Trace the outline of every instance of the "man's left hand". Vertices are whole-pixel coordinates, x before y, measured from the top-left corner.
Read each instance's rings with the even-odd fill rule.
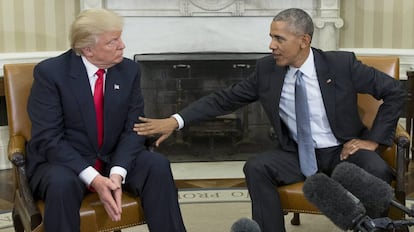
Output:
[[[91,188],[92,186],[98,194],[101,201],[109,217],[114,221],[121,221],[121,211],[120,206],[122,191],[120,185],[115,184],[112,178],[105,177],[101,175],[97,175],[93,180],[91,184]]]
[[[377,149],[378,145],[378,143],[374,142],[375,141],[356,139],[352,139],[344,144],[341,152],[340,157],[341,160],[345,160],[351,155],[356,154],[354,153],[361,149],[362,149],[374,151]]]
[[[122,213],[122,178],[123,180],[122,176],[121,176],[117,174],[113,174],[110,176],[110,180],[118,187],[114,190],[112,190],[112,193],[117,206],[120,213],[121,215]]]

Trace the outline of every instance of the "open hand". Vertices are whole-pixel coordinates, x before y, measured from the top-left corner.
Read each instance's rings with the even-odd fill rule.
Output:
[[[155,145],[157,147],[174,132],[174,130],[178,129],[178,122],[173,118],[157,119],[153,119],[149,118],[139,117],[139,120],[142,122],[134,124],[134,126],[133,130],[137,132],[137,134],[145,136],[157,135],[161,136],[156,140]]]

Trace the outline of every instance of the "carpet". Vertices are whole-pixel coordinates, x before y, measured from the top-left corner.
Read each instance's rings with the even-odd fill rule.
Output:
[[[238,219],[246,217],[251,218],[250,202],[226,202],[224,203],[205,203],[185,204],[181,204],[181,208],[185,225],[188,232],[229,232],[231,227]],[[342,231],[338,228],[327,218],[322,215],[301,215],[301,225],[297,226],[290,225],[290,221],[292,214],[285,215],[286,227],[287,232],[338,232]],[[122,232],[149,232],[149,231],[146,225],[144,225],[122,230]]]
[[[10,211],[0,211],[0,231],[3,232],[10,232],[14,231],[13,229],[13,225],[12,216]]]
[[[212,203],[235,202],[250,202],[250,197],[246,188],[242,188],[220,189],[208,189],[202,188],[204,189],[196,189],[180,190],[178,193],[178,199],[181,204],[192,203],[190,204],[199,203]]]
[[[184,221],[188,232],[228,232],[234,222],[243,217],[251,218],[251,209],[250,200],[246,189],[227,189],[195,190],[191,191],[187,190],[183,191],[179,191],[179,199]],[[290,225],[290,221],[292,214],[285,215],[286,229],[289,232],[338,232],[342,231],[337,227],[326,217],[322,215],[317,215],[301,214],[301,225],[297,226]],[[0,232],[14,232],[12,225],[11,211],[0,212]],[[121,230],[124,232],[149,232],[147,225],[143,225]],[[408,200],[406,205],[410,208],[414,205],[414,201]],[[413,226],[410,231],[414,232]]]
[[[197,211],[197,205],[201,204],[203,209],[207,209],[209,203],[215,203],[211,210],[217,210],[217,207],[221,207],[219,203],[230,203],[243,202],[250,203],[250,198],[248,192],[245,188],[235,188],[231,189],[198,189],[180,190],[178,194],[179,201],[182,207],[189,211],[188,214],[194,215],[193,211]],[[13,224],[11,214],[9,211],[0,212],[0,232],[13,232]],[[128,230],[122,230],[131,232],[136,231],[140,231],[144,229],[148,231],[146,225],[139,227],[135,227]],[[197,220],[191,216],[192,220],[186,220],[190,223],[193,219]],[[206,219],[204,215],[200,215],[204,220]],[[231,207],[236,206],[231,204],[229,206]],[[188,206],[190,204],[193,206]],[[190,232],[191,230],[187,230]]]

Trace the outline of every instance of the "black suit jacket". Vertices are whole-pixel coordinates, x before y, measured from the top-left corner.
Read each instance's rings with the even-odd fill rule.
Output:
[[[371,67],[366,66],[357,60],[354,53],[337,51],[326,52],[313,48],[314,61],[322,96],[330,126],[337,139],[343,143],[354,138],[360,138],[372,140],[384,145],[391,145],[395,130],[405,97],[405,92],[399,81]],[[297,145],[290,136],[287,127],[279,117],[279,105],[284,78],[288,67],[277,66],[272,55],[259,59],[256,65],[255,75],[249,79],[235,84],[225,89],[211,94],[200,99],[179,112],[187,124],[203,120],[220,115],[230,113],[245,105],[256,101],[260,102],[274,128],[279,144],[283,150],[296,151]],[[370,131],[364,126],[359,116],[357,104],[357,93],[370,94],[377,99],[381,99],[384,101],[378,112],[373,126]]]
[[[120,166],[130,171],[130,165],[137,154],[145,148],[144,144],[145,138],[136,134],[132,131],[134,122],[138,121],[138,117],[144,115],[144,105],[140,87],[140,70],[138,64],[129,59],[124,58],[122,62],[108,69],[105,82],[104,107],[104,136],[102,148],[98,149],[97,140],[97,131],[93,98],[86,70],[80,56],[75,55],[74,51],[70,50],[60,56],[40,62],[34,69],[34,81],[28,101],[28,111],[32,124],[32,137],[27,146],[27,164],[29,177],[36,171],[36,167],[43,162],[48,162],[66,166],[78,174],[88,166],[93,164],[98,156],[111,166]]]

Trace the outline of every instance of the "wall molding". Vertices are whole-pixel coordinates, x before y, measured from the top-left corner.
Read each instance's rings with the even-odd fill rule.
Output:
[[[177,0],[163,0],[153,1],[125,0],[121,1],[117,0],[81,0],[80,5],[81,9],[100,7],[104,7],[113,10],[124,17],[159,16],[163,17],[178,16],[214,16],[218,17],[227,16],[270,16],[272,17],[278,12],[289,7],[300,7],[308,11],[312,11],[317,4],[317,1],[301,0],[293,0],[289,1],[279,0],[257,0],[253,1],[235,0]],[[318,0],[321,1],[335,2],[339,0]]]
[[[169,49],[183,51],[182,47],[189,47],[197,51],[219,50],[223,47],[245,50],[252,46],[257,46],[262,43],[263,39],[257,40],[253,37],[259,35],[267,35],[269,29],[268,25],[271,19],[281,10],[294,7],[303,9],[314,19],[315,27],[313,45],[324,50],[336,50],[339,46],[339,33],[344,24],[343,20],[340,16],[340,0],[293,0],[289,1],[279,0],[258,0],[254,1],[232,0],[159,0],[155,1],[143,0],[80,0],[80,10],[96,7],[109,8],[125,18],[125,32],[130,34],[125,36],[126,40],[135,36],[141,32],[147,34],[145,38],[139,37],[141,43],[127,43],[131,53],[147,49],[146,43],[157,48],[167,46],[160,49]],[[227,39],[221,40],[219,44],[214,41],[206,41],[204,32],[212,35],[209,39],[216,39],[216,36],[227,36]],[[253,21],[257,22],[258,18],[266,19],[266,27],[259,25],[252,25]],[[190,43],[182,44],[182,40],[187,40],[192,38]],[[154,20],[150,23],[142,23],[150,18]],[[244,36],[248,30],[253,36]],[[263,48],[268,48],[268,42],[264,42]],[[207,46],[199,41],[205,41],[210,44]],[[249,19],[249,23],[241,23]],[[252,53],[258,49],[251,49]],[[195,28],[195,24],[200,25]],[[155,26],[158,21],[159,25]]]
[[[3,74],[3,68],[4,64],[21,63],[32,63],[39,62],[47,58],[57,56],[64,52],[65,51],[49,51],[45,52],[29,52],[9,53],[0,53],[0,75],[2,78]]]

